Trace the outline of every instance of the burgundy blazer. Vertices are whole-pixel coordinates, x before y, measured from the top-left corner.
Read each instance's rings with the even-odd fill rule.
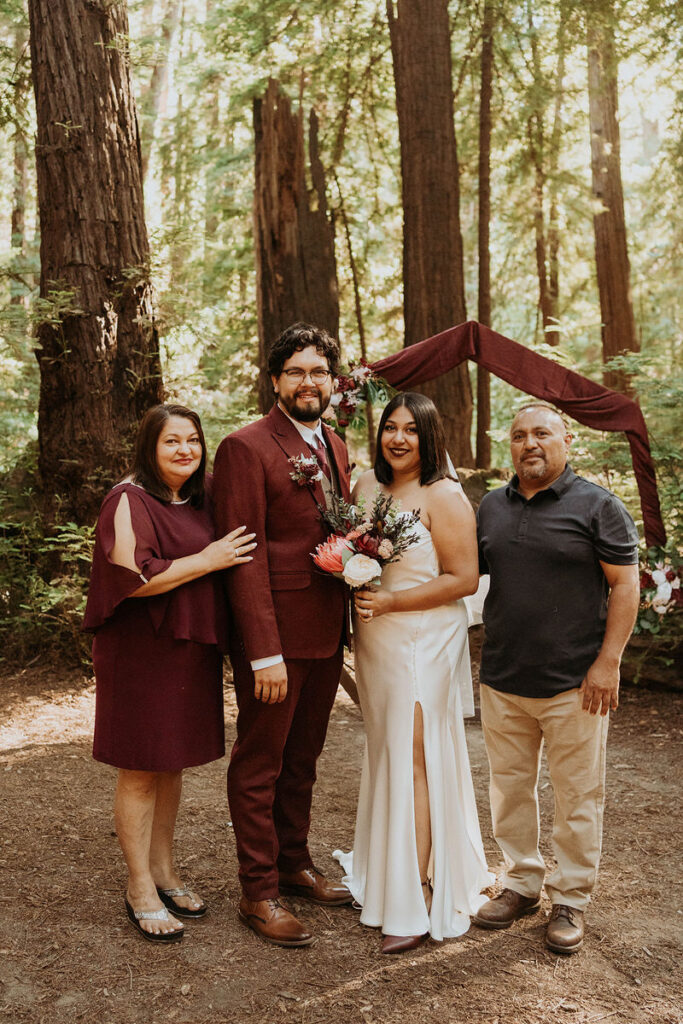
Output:
[[[218,537],[243,524],[257,536],[253,562],[229,569],[224,573],[235,633],[230,642],[241,641],[249,661],[280,654],[289,659],[327,658],[334,654],[344,633],[347,598],[345,584],[316,567],[310,554],[330,533],[321,521],[316,501],[325,506],[322,485],[301,486],[289,477],[294,468],[287,459],[300,454],[311,454],[300,433],[276,405],[268,415],[226,437],[217,450],[214,467],[213,497]],[[346,446],[331,428],[323,426],[325,438],[336,469],[343,499],[350,500],[350,470]]]

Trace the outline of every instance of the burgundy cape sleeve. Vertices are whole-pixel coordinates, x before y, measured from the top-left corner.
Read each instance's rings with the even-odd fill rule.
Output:
[[[469,358],[527,394],[552,403],[578,422],[598,430],[625,431],[630,446],[633,467],[640,495],[646,541],[649,546],[662,545],[666,542],[647,430],[640,408],[634,401],[562,366],[474,321],[469,321],[402,350],[372,364],[372,369],[395,388],[406,389],[444,374]]]
[[[111,617],[120,603],[132,595],[138,588],[169,567],[173,560],[160,557],[157,536],[149,513],[140,497],[129,490],[116,487],[106,496],[101,508],[96,529],[96,539],[88,598],[83,626],[84,631],[94,631]],[[128,496],[133,529],[136,537],[135,562],[140,569],[139,573],[112,562],[110,557],[115,541],[114,518],[120,499],[125,492]]]

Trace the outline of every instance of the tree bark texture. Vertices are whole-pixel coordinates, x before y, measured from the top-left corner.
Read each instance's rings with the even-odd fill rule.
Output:
[[[39,463],[48,522],[59,508],[59,517],[91,522],[107,487],[127,466],[130,443],[140,418],[149,406],[162,399],[162,382],[148,271],[149,250],[144,217],[139,137],[127,57],[121,46],[129,31],[125,3],[97,3],[84,0],[29,0],[32,68],[37,114],[36,162],[41,239],[41,298],[46,312],[37,332],[40,373],[39,430]]]
[[[271,79],[264,97],[254,101],[255,159],[254,225],[256,257],[260,379],[259,384],[259,406],[264,413],[273,405],[273,388],[266,369],[270,348],[283,329],[300,319],[324,328],[336,338],[339,328],[339,303],[333,229],[327,210],[325,176],[318,149],[318,120],[313,110],[309,120],[309,185],[307,179],[302,106],[294,113],[290,100],[280,89],[277,81]]]
[[[493,35],[494,13],[492,0],[485,0],[482,24],[482,44],[480,66],[479,166],[478,171],[479,186],[478,207],[478,322],[491,327],[490,223],[491,209],[491,185],[490,164],[491,142],[491,111],[493,68]],[[490,372],[478,364],[477,369],[476,439],[476,467],[489,469],[491,460],[491,443],[489,434],[491,418],[490,409]]]
[[[451,50],[447,0],[387,0],[387,12],[390,30],[400,139],[404,227],[403,256],[405,344],[410,345],[466,320],[462,240],[459,207],[459,173],[456,139],[454,127]],[[470,433],[472,417],[472,394],[467,368],[462,366],[419,389],[434,399],[443,418],[449,451],[456,465],[473,466]]]
[[[630,291],[630,268],[628,256],[620,162],[620,138],[618,118],[618,86],[614,31],[614,13],[611,0],[600,0],[587,6],[587,41],[592,180],[596,265],[602,324],[603,362],[623,352],[639,350]],[[604,371],[605,386],[624,392],[629,390],[628,376],[621,371]]]

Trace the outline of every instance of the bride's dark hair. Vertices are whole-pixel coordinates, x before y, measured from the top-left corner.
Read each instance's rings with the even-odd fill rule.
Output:
[[[426,396],[413,392],[398,393],[384,409],[378,429],[374,471],[378,482],[387,485],[393,481],[393,472],[382,452],[381,439],[387,421],[398,407],[406,407],[412,415],[415,422],[417,432],[421,465],[420,484],[426,486],[451,475],[449,471],[444,430],[438,410],[432,400]]]

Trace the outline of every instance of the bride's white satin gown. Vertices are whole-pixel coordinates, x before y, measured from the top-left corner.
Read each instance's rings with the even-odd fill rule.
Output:
[[[405,936],[429,933],[436,940],[461,935],[470,928],[470,916],[488,899],[479,892],[493,881],[485,862],[465,738],[463,715],[473,715],[472,687],[467,636],[467,613],[463,600],[424,611],[389,613],[365,623],[356,615],[355,624],[357,683],[366,731],[366,742],[353,849],[349,854],[338,850],[333,854],[345,870],[344,882],[362,908],[361,923],[381,928],[384,934]],[[413,727],[416,702],[421,704],[432,833],[432,854],[429,874],[433,885],[431,912],[427,912],[417,863],[413,791]],[[408,589],[438,576],[441,571],[429,531],[421,522],[416,528],[418,540],[399,561],[384,568],[381,587],[393,590]]]

